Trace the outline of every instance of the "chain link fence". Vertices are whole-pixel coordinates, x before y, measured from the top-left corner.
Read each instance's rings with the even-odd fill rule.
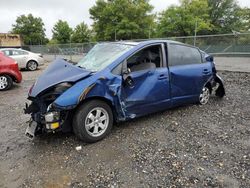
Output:
[[[199,47],[202,50],[210,54],[216,55],[227,56],[250,56],[250,33],[245,33],[239,34],[241,33],[236,33],[234,34],[213,35],[206,35],[194,37],[195,36],[185,37],[174,37],[170,38],[170,39],[178,41],[192,45]]]
[[[184,37],[179,37],[161,38],[164,39],[173,40],[192,45],[199,47],[202,50],[210,54],[216,55],[227,56],[250,56],[250,33],[237,33],[233,34],[213,35],[192,36]],[[33,52],[44,54],[43,55],[46,61],[50,62],[59,57],[62,58],[77,62],[97,43],[87,43],[77,44],[71,43],[73,44],[59,44],[37,45],[25,46],[25,48]],[[148,39],[140,39],[136,41],[150,40]]]
[[[30,51],[35,53],[39,53],[43,54],[44,59],[49,62],[54,60],[57,58],[62,58],[70,60],[76,62],[77,62],[97,43],[80,43],[82,44],[76,43],[72,43],[70,44],[57,44],[37,45],[33,45],[23,47]]]

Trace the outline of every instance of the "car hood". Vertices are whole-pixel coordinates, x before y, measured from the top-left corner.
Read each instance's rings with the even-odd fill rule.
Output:
[[[62,59],[57,59],[47,67],[47,68],[43,73],[43,74],[39,76],[37,80],[30,90],[29,95],[31,97],[35,97],[40,93],[45,90],[51,87],[60,83],[69,82],[75,82],[81,79],[86,77],[91,74],[91,72],[83,69],[74,65],[69,63],[66,61]]]

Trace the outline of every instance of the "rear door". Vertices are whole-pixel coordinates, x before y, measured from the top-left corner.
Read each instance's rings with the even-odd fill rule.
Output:
[[[181,44],[173,43],[169,43],[167,47],[168,47],[168,63],[170,75],[171,87],[171,94],[173,105],[178,105],[186,103],[194,102],[198,101],[199,95],[204,85],[212,75],[212,65],[208,62],[203,62],[200,50],[194,47]]]

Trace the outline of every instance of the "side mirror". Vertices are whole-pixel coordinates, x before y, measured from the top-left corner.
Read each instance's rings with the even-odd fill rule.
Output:
[[[128,69],[128,70],[123,72],[122,74],[123,82],[126,86],[128,86],[132,88],[134,87],[134,81],[130,74],[130,72],[131,72],[129,68]]]
[[[205,60],[209,62],[213,62],[214,61],[214,57],[210,55],[206,57]]]
[[[123,60],[125,61],[122,63],[122,77],[124,85],[129,86],[127,87],[133,88],[134,86],[134,81],[131,76],[130,74],[131,72],[130,68],[127,67],[127,60]]]
[[[125,85],[129,86],[131,88],[135,87],[134,86],[134,81],[131,76],[127,76],[125,80],[124,81]]]

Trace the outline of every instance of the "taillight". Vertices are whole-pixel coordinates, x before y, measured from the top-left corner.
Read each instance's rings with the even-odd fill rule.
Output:
[[[13,69],[19,69],[17,62],[15,61],[16,62],[12,64],[9,66]]]

